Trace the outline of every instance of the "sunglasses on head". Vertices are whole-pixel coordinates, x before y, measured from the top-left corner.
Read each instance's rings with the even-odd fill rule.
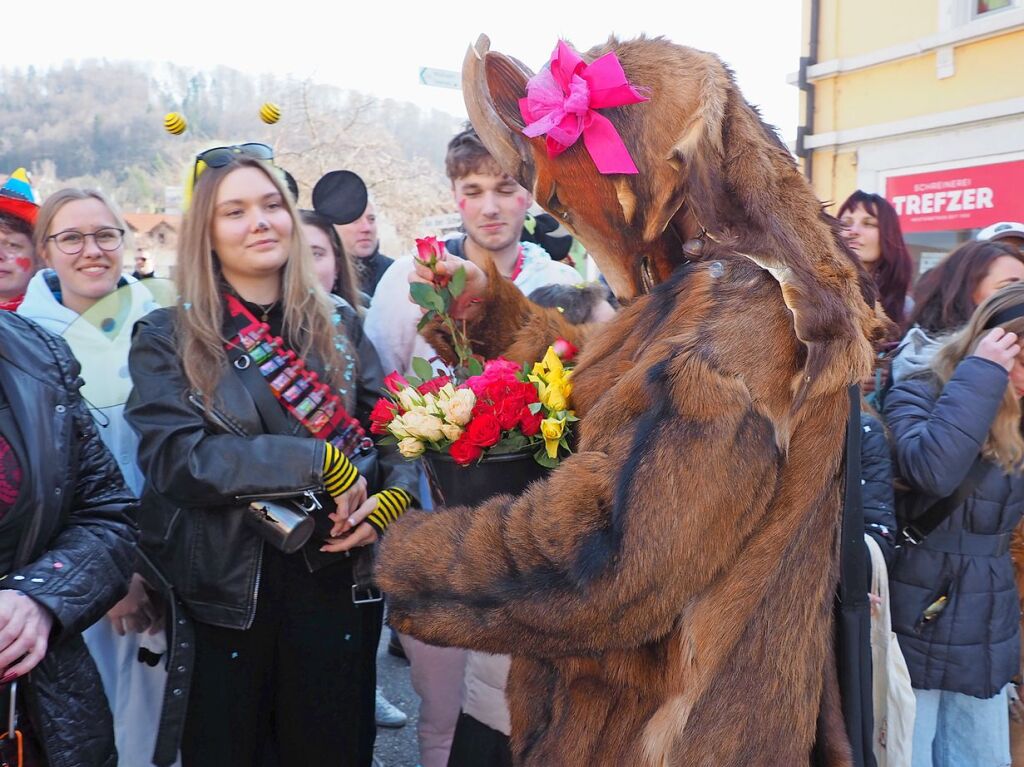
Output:
[[[196,163],[203,162],[209,167],[217,168],[226,166],[238,155],[243,155],[266,161],[272,160],[274,156],[273,149],[266,144],[251,142],[237,145],[216,147],[204,151],[196,156]]]
[[[207,167],[218,168],[226,166],[240,155],[264,161],[272,161],[274,157],[273,149],[265,144],[252,142],[237,145],[216,147],[203,151],[196,156],[193,170],[192,181],[193,186],[199,176]]]

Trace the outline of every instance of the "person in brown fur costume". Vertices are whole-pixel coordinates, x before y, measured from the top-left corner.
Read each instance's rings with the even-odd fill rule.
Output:
[[[466,311],[475,351],[522,361],[537,360],[559,335],[583,348],[574,376],[574,405],[581,418],[578,451],[519,497],[499,496],[475,508],[455,507],[431,514],[411,513],[392,527],[380,553],[379,584],[388,593],[392,625],[425,641],[513,655],[508,689],[515,763],[540,767],[651,765],[708,766],[809,764],[850,765],[850,749],[837,708],[835,668],[830,652],[849,386],[870,370],[872,340],[884,329],[877,307],[864,301],[856,268],[784,146],[740,95],[728,70],[717,57],[658,39],[608,43],[583,55],[587,62],[614,50],[630,82],[644,88],[650,102],[605,110],[638,167],[637,175],[600,175],[581,141],[552,159],[542,137],[526,139],[518,103],[532,74],[481,39],[467,54],[463,78],[470,119],[493,155],[589,248],[620,299],[637,296],[609,325],[573,327],[555,310],[536,307],[485,264],[468,266],[467,291],[480,300]],[[446,344],[435,328],[430,340],[442,354]]]

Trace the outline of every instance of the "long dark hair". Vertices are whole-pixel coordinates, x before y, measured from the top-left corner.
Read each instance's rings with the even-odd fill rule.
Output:
[[[327,236],[332,248],[336,271],[335,281],[330,292],[346,300],[352,308],[358,311],[361,305],[356,284],[356,279],[353,266],[346,254],[339,236],[333,224],[328,219],[312,210],[302,209],[299,213],[302,223],[318,228]]]
[[[913,271],[913,262],[903,238],[897,213],[890,203],[881,196],[857,190],[847,198],[838,211],[837,219],[860,206],[878,222],[880,255],[879,263],[872,273],[878,288],[882,305],[887,315],[896,323],[902,325],[905,318],[905,302]]]
[[[918,325],[927,332],[933,334],[944,333],[958,328],[969,320],[976,307],[973,296],[979,284],[987,275],[993,262],[1000,257],[1011,256],[1024,264],[1024,255],[1007,243],[988,241],[972,241],[960,246],[920,278],[914,290],[915,307],[909,320],[910,325]]]

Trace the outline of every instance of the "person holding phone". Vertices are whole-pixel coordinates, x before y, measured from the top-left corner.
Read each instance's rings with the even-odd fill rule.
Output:
[[[1024,285],[1012,285],[993,294],[976,309],[965,327],[938,351],[926,373],[909,377],[893,386],[885,401],[885,415],[892,436],[898,473],[911,488],[904,508],[925,509],[908,522],[922,526],[926,511],[948,498],[947,512],[931,532],[916,535],[899,549],[889,575],[893,627],[906,660],[917,701],[913,746],[913,766],[992,765],[1010,764],[1006,686],[1020,672],[1020,609],[1009,548],[1010,536],[1024,515],[1024,437],[1021,430],[1021,399],[1024,394],[1024,364],[1020,340],[1024,332]]]

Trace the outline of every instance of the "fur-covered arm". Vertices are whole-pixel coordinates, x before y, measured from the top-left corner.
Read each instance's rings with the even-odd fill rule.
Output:
[[[763,517],[776,485],[780,463],[771,424],[752,409],[747,391],[733,379],[721,378],[696,361],[657,369],[636,369],[614,389],[615,413],[592,413],[606,428],[584,440],[584,449],[519,497],[499,496],[474,509],[459,507],[432,513],[411,512],[393,525],[381,548],[377,580],[388,596],[391,625],[424,641],[501,653],[555,657],[641,646],[671,630],[689,600],[703,591],[738,554],[745,538]],[[700,401],[675,395],[670,381],[699,382]],[[587,450],[597,442],[609,452]]]
[[[503,356],[511,361],[531,363],[542,359],[548,347],[558,338],[564,338],[578,347],[582,346],[590,325],[575,326],[565,320],[557,310],[539,306],[528,299],[513,282],[500,274],[491,261],[480,266],[488,272],[487,294],[482,297],[478,316],[466,324],[473,351],[487,359]],[[439,323],[432,323],[423,329],[423,336],[445,361],[450,364],[456,360],[449,338]]]

